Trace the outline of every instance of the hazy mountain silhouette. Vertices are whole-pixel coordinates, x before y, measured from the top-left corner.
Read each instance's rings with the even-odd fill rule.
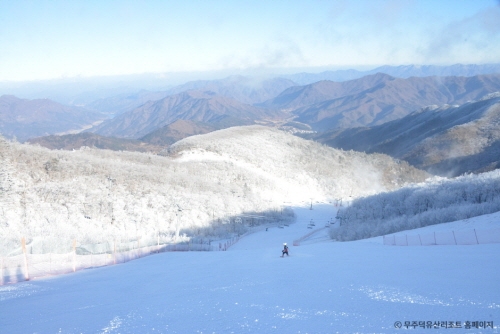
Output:
[[[46,99],[39,99],[33,100],[21,99],[11,95],[4,95],[0,97],[0,132],[4,137],[9,138],[15,137],[21,142],[27,139],[60,132],[67,132],[71,130],[78,131],[106,118],[102,113],[87,110],[82,108],[76,107],[65,106],[53,101]]]
[[[259,103],[274,97],[287,88],[296,85],[293,81],[282,78],[277,78],[263,79],[241,76],[231,76],[226,78],[218,80],[201,80],[188,82],[163,91],[152,91],[142,90],[133,94],[128,93],[100,99],[86,105],[87,108],[110,114],[117,115],[134,109],[150,101],[157,101],[171,95],[178,94],[190,90],[197,90],[230,98],[246,104],[252,104]]]
[[[342,70],[325,71],[318,73],[307,73],[305,72],[282,76],[302,85],[305,85],[324,80],[339,81],[337,82],[352,80],[379,73],[383,73],[400,78],[438,76],[473,76],[485,74],[496,74],[500,73],[500,64],[455,64],[448,66],[424,65],[409,65],[391,66],[387,65],[368,70],[356,70],[352,69]]]
[[[122,94],[115,96],[96,100],[89,104],[85,106],[90,109],[99,111],[108,114],[113,115],[117,115],[134,109],[147,102],[159,100],[171,94],[166,91],[158,92],[154,92],[143,90],[133,94]]]
[[[237,75],[218,80],[207,80],[193,81],[180,85],[168,90],[169,94],[175,94],[190,90],[198,90],[212,93],[234,99],[245,104],[257,104],[273,98],[288,88],[298,84],[288,79],[280,78],[261,79]]]

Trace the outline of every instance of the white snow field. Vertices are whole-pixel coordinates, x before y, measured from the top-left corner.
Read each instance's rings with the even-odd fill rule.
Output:
[[[310,232],[307,226],[313,220],[319,229],[335,216],[336,210],[332,205],[316,204],[311,211],[308,207],[296,208],[297,222],[287,227],[259,231],[245,237],[225,252],[174,252],[157,254],[119,265],[86,270],[71,274],[0,286],[0,333],[402,333],[498,333],[500,321],[500,244],[432,246],[383,246],[381,237],[353,242],[334,242],[327,238],[327,227],[294,247],[293,241]],[[500,227],[500,212],[450,224],[494,228]],[[290,257],[280,258],[283,241],[290,245]],[[443,224],[425,228],[443,228]]]

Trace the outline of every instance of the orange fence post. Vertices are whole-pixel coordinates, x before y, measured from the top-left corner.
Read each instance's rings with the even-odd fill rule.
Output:
[[[25,266],[25,279],[28,280],[29,280],[28,262],[27,257],[26,245],[26,241],[24,237],[21,239],[22,249],[24,254]]]
[[[139,258],[143,255],[142,254],[140,243],[140,236],[137,236],[137,258]]]
[[[74,239],[73,242],[73,272],[77,271],[76,270],[76,239]]]

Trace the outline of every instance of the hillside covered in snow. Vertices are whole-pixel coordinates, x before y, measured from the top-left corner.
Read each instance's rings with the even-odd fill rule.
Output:
[[[88,148],[76,151],[52,151],[44,148],[1,140],[0,183],[1,187],[0,236],[5,253],[11,248],[9,240],[18,245],[20,237],[53,237],[76,240],[80,243],[93,243],[114,240],[135,240],[162,237],[165,241],[174,242],[196,237],[244,233],[244,224],[236,224],[236,218],[251,214],[263,217],[253,223],[276,221],[283,218],[284,209],[295,203],[346,199],[398,188],[407,183],[424,181],[427,174],[384,155],[337,150],[266,127],[254,126],[232,128],[185,139],[172,146],[167,156],[130,152],[118,152]]]

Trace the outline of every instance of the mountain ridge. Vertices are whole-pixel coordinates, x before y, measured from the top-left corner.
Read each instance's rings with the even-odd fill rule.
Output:
[[[120,115],[111,120],[105,122],[91,131],[102,135],[129,138],[140,138],[154,131],[179,119],[208,123],[217,128],[239,125],[251,125],[257,120],[271,119],[282,116],[281,112],[273,111],[241,103],[233,99],[210,92],[191,90],[165,97],[161,100],[148,102],[138,108]]]
[[[336,148],[349,149],[371,153],[377,152],[387,154],[395,158],[403,159],[416,167],[438,175],[456,176],[468,172],[480,172],[500,168],[500,93],[489,95],[477,101],[472,101],[459,106],[428,106],[399,119],[376,126],[333,130],[319,135],[311,136],[316,140]]]
[[[435,104],[461,104],[471,100],[476,100],[489,93],[497,92],[500,88],[500,74],[465,77],[414,77],[406,79],[396,78],[387,75],[381,74],[360,79],[360,84],[356,86],[357,80],[346,82],[353,87],[346,96],[345,83],[343,85],[329,84],[330,89],[327,93],[333,98],[328,99],[324,91],[317,93],[316,84],[306,86],[309,90],[303,89],[300,96],[293,96],[293,102],[296,108],[289,112],[296,116],[295,120],[312,126],[315,130],[324,131],[334,128],[346,128],[377,125],[403,117],[424,106]],[[286,105],[286,100],[280,100],[281,104],[269,102],[265,105],[271,108],[279,108]],[[312,91],[323,100],[312,104],[307,104],[311,99]],[[371,87],[366,88],[367,79],[373,79],[378,78]],[[276,101],[281,97],[279,96],[272,101]]]
[[[0,133],[7,138],[17,138],[17,140],[24,141],[30,138],[62,132],[67,132],[71,130],[79,131],[107,118],[103,114],[78,107],[65,106],[49,99],[39,99],[31,100],[18,98],[12,95],[4,95],[0,97]]]

